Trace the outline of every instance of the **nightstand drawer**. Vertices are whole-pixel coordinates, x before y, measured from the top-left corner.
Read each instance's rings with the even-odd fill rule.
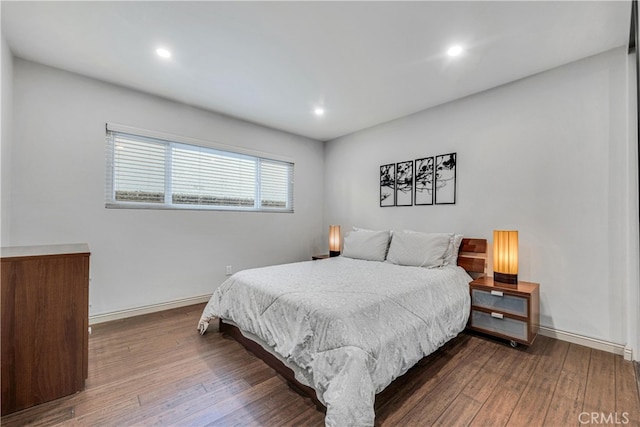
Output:
[[[527,331],[527,322],[517,320],[504,316],[500,313],[495,313],[491,314],[476,310],[472,310],[470,325],[475,328],[480,328],[489,332],[491,332],[516,339],[527,341],[529,337]]]
[[[472,306],[481,307],[491,310],[499,311],[524,317],[528,317],[528,311],[527,298],[506,294],[508,293],[498,290],[488,291],[477,289],[471,289]]]

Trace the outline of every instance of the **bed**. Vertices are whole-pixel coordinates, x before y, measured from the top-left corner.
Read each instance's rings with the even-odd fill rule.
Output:
[[[312,398],[321,409],[326,408],[326,425],[373,425],[375,396],[425,356],[436,350],[463,330],[467,322],[470,305],[468,285],[472,274],[484,272],[486,239],[464,239],[459,234],[399,232],[393,233],[356,229],[345,237],[343,256],[246,270],[236,273],[216,290],[204,310],[198,327],[202,334],[211,321],[219,321],[220,331],[234,338],[280,373],[294,389]]]

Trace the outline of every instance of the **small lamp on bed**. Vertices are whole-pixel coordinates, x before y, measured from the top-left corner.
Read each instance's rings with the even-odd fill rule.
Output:
[[[504,230],[494,230],[493,240],[494,252],[493,258],[494,282],[514,285],[518,283],[518,231]]]
[[[339,256],[341,251],[340,230],[340,225],[330,225],[329,234],[329,245],[330,257]]]

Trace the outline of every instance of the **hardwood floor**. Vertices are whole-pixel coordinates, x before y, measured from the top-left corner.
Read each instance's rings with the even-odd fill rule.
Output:
[[[320,426],[324,424],[324,416],[310,401],[293,392],[273,370],[247,352],[235,341],[210,332],[203,336],[197,335],[196,326],[203,304],[93,326],[89,345],[89,375],[85,391],[1,418],[2,426],[103,426],[157,425],[198,426],[293,425]],[[424,360],[379,395],[376,400],[376,424],[382,426],[412,425],[465,426],[578,426],[585,421],[599,424],[640,426],[640,402],[634,365],[618,356],[561,341],[539,336],[531,347],[514,349],[503,343],[485,337],[464,333]]]

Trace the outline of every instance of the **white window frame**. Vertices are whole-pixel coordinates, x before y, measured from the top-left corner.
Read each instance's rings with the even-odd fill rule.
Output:
[[[135,128],[118,124],[106,123],[106,174],[105,207],[119,209],[157,209],[200,210],[233,211],[269,212],[294,213],[294,161],[287,157],[255,151],[218,143]],[[200,151],[225,157],[246,159],[255,162],[255,180],[253,184],[254,195],[253,206],[223,205],[173,203],[172,198],[172,151],[175,148]],[[131,139],[159,144],[165,146],[164,202],[124,201],[116,199],[115,176],[116,167],[115,144],[115,139],[117,135],[127,137]],[[261,177],[262,173],[261,166],[265,163],[283,164],[287,169],[287,193],[285,207],[274,207],[264,206],[261,196]]]

